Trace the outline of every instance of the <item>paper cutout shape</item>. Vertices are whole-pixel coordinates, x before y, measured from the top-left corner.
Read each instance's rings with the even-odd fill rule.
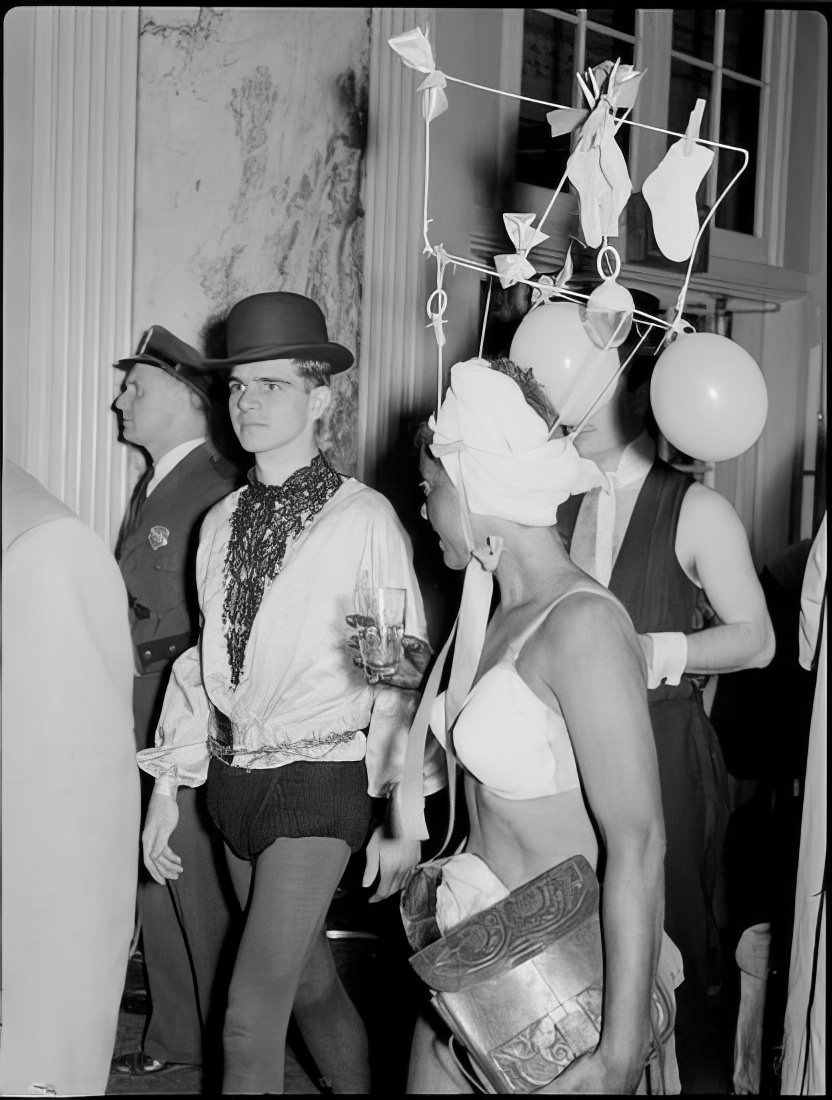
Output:
[[[534,266],[523,256],[514,253],[498,255],[494,259],[494,265],[499,277],[500,284],[505,290],[519,281],[532,278],[536,273]]]
[[[526,252],[537,245],[548,239],[548,235],[543,233],[532,225],[536,215],[532,213],[503,213],[503,219],[506,230],[513,244],[518,252]]]
[[[579,74],[575,75],[591,108],[596,108],[601,97],[600,88],[605,82],[609,85],[602,95],[607,101],[608,109],[617,110],[630,110],[634,105],[641,79],[647,70],[637,71],[631,66],[612,62],[608,60],[589,70],[587,74],[594,86],[595,92],[590,90]],[[571,132],[586,120],[590,113],[589,108],[558,108],[545,115],[551,127],[551,136],[556,137]]]
[[[558,109],[547,114],[553,137],[566,133],[581,125],[578,142],[567,163],[567,177],[578,195],[582,230],[587,244],[594,248],[600,245],[603,237],[617,236],[619,218],[632,192],[632,187],[625,159],[615,139],[615,111],[619,109],[629,110],[634,103],[643,72],[607,61],[587,72],[592,91],[578,74],[577,78],[590,110]]]
[[[517,252],[511,254],[502,254],[495,257],[494,266],[498,273],[501,285],[505,289],[513,285],[518,281],[531,278],[537,271],[526,257],[527,252],[541,242],[548,239],[548,235],[535,228],[532,224],[536,215],[532,213],[503,213],[503,219],[506,230]]]
[[[430,44],[424,32],[418,27],[388,40],[388,44],[401,58],[408,67],[427,74],[426,79],[418,86],[417,91],[425,92],[421,106],[423,117],[428,123],[448,109],[448,102],[444,90],[447,82],[444,74],[436,68]]]
[[[618,235],[619,218],[632,192],[632,187],[625,159],[614,137],[612,115],[607,111],[600,115],[592,113],[582,129],[578,143],[567,163],[567,177],[578,195],[581,225],[586,244],[595,249],[601,245],[603,237],[613,237]]]
[[[566,286],[574,271],[573,262],[571,256],[572,243],[570,242],[563,266],[558,274],[554,279],[549,275],[541,275],[537,281],[537,285],[532,291],[530,308],[547,303],[558,296],[557,291]]]
[[[714,158],[714,151],[696,142],[706,100],[699,99],[691,115],[686,136],[675,142],[657,167],[645,180],[642,187],[642,194],[651,212],[655,239],[660,250],[670,260],[680,262],[690,259],[700,226],[696,201],[696,193]]]

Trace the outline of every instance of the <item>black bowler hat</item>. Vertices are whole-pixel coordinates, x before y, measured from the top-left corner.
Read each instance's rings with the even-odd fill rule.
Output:
[[[324,315],[316,303],[306,296],[288,292],[264,292],[244,298],[231,309],[226,320],[226,338],[227,358],[202,360],[207,370],[227,369],[239,364],[276,359],[300,359],[322,361],[328,363],[332,374],[344,371],[353,364],[353,355],[346,347],[329,341]]]
[[[135,363],[144,363],[157,367],[186,385],[206,402],[210,402],[210,392],[213,382],[212,376],[204,372],[202,368],[203,359],[196,350],[160,325],[152,325],[144,334],[139,342],[135,355],[117,361],[113,366],[128,372]]]

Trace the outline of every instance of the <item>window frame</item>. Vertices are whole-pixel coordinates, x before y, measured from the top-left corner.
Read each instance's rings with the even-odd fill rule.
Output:
[[[724,74],[761,87],[760,117],[758,134],[754,234],[745,234],[711,225],[707,272],[714,275],[742,277],[760,285],[767,279],[759,269],[782,266],[789,136],[794,48],[794,11],[766,10],[760,81],[721,66],[725,9],[713,9],[723,15],[718,19],[720,91]],[[576,64],[579,72],[585,58],[585,30],[595,30],[634,45],[634,66],[651,74],[643,83],[632,117],[637,121],[666,129],[668,119],[671,56],[717,70],[716,59],[709,64],[672,50],[672,9],[637,9],[634,37],[593,21],[586,16],[587,9],[579,9],[576,16],[557,9],[535,9],[583,28],[576,44]],[[520,95],[522,77],[524,9],[504,9],[500,87]],[[631,131],[629,165],[634,190],[639,190],[646,176],[658,165],[665,147],[665,136],[633,127]],[[559,195],[542,229],[551,239],[535,251],[562,254],[575,227],[577,201],[565,191]],[[500,132],[500,171],[503,179],[516,179],[515,172],[519,102],[503,97]],[[543,213],[552,194],[542,187],[515,181],[515,208]],[[719,109],[710,111],[711,129],[717,124]],[[709,201],[716,195],[714,166]],[[578,105],[576,81],[572,105]],[[626,239],[623,235],[617,239],[626,250]]]

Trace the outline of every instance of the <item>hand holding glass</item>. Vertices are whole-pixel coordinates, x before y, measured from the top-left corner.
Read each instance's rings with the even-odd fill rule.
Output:
[[[366,673],[372,681],[395,672],[401,660],[403,652],[402,641],[404,633],[406,590],[401,588],[379,587],[358,589],[356,598],[358,614],[356,618],[359,646]]]

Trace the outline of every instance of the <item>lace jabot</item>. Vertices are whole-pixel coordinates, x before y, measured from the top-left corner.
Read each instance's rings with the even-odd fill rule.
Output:
[[[223,630],[226,640],[232,683],[236,688],[244,666],[246,648],[253,622],[268,586],[280,572],[288,544],[306,528],[347,479],[333,468],[320,452],[308,465],[296,471],[281,485],[262,484],[257,478],[253,468],[249,471],[248,484],[241,492],[231,520],[231,531],[223,568],[225,595],[223,607]]]

